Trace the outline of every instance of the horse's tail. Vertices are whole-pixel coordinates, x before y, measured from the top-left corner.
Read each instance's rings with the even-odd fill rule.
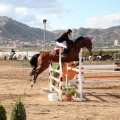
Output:
[[[36,69],[38,65],[38,61],[37,60],[40,54],[36,54],[32,56],[30,60],[30,64],[33,68],[30,74],[30,76],[34,75],[35,69]]]

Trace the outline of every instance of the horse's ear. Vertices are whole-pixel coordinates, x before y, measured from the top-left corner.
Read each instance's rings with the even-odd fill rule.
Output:
[[[91,41],[93,37],[90,37],[90,39]]]

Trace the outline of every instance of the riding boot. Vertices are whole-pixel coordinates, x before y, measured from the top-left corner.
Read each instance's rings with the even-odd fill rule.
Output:
[[[64,48],[63,47],[62,56],[65,56],[66,52],[66,49]]]

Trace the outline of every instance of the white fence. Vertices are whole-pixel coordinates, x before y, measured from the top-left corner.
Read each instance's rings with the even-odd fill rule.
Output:
[[[29,59],[35,54],[36,54],[40,53],[36,51],[36,52],[22,51],[24,52],[16,52],[16,54],[19,54],[23,56],[21,57],[23,57],[27,56],[25,57]],[[0,58],[3,59],[4,59],[5,54],[6,55],[10,55],[10,52],[0,52]]]

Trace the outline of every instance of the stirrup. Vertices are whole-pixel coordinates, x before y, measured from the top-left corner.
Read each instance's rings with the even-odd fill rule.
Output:
[[[65,55],[63,54],[61,54],[61,57],[65,57]]]

